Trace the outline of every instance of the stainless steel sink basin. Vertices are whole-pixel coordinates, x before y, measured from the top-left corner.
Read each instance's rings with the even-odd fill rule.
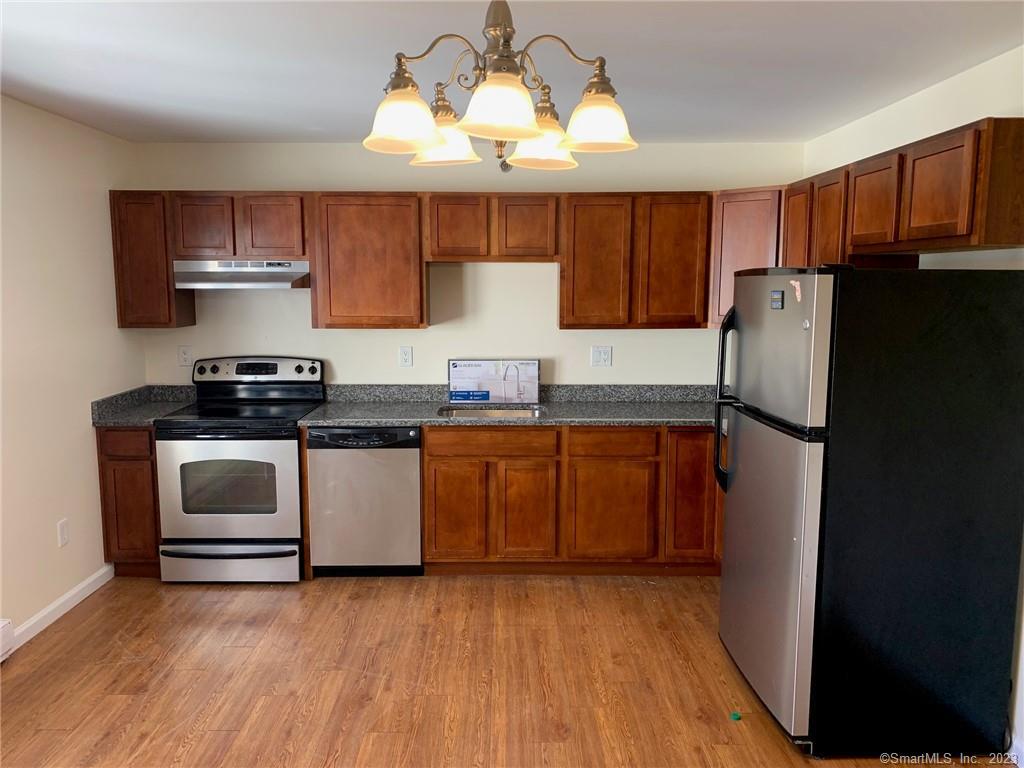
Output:
[[[438,409],[438,415],[447,418],[460,419],[536,419],[544,416],[545,410],[542,406],[535,406],[526,408],[520,407],[494,408],[477,408],[450,406],[443,406]]]

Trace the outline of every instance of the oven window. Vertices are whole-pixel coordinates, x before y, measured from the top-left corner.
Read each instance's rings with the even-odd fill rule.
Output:
[[[274,514],[277,510],[276,467],[271,463],[248,460],[226,459],[212,459],[185,463],[180,466],[182,509],[185,514],[208,515],[237,514],[241,515],[264,514]]]

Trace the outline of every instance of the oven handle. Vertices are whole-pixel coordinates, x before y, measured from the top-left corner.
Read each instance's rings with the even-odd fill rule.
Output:
[[[241,552],[226,552],[222,553],[181,550],[168,550],[160,549],[160,555],[164,557],[187,559],[226,560],[263,559],[296,557],[299,553],[296,549],[269,551]]]
[[[296,428],[279,428],[226,430],[214,431],[203,431],[191,429],[157,428],[155,438],[162,441],[189,440],[206,441],[229,440],[297,440],[298,432]]]

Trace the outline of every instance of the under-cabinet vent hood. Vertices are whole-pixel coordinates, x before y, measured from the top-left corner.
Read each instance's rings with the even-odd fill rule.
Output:
[[[241,260],[175,260],[173,264],[176,289],[284,289],[309,287],[309,262],[296,260],[273,260],[263,261]]]

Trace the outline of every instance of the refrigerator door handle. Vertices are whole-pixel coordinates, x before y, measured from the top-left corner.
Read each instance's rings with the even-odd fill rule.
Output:
[[[719,400],[715,404],[714,445],[714,473],[717,481],[722,490],[727,492],[729,483],[729,474],[728,469],[722,466],[721,461],[722,456],[723,420],[723,412],[725,407],[734,407],[734,404],[724,401]]]
[[[725,374],[726,370],[727,338],[729,333],[736,330],[736,314],[735,305],[728,310],[724,317],[720,328],[718,358],[718,371],[716,391],[716,400],[722,400],[725,396]]]

